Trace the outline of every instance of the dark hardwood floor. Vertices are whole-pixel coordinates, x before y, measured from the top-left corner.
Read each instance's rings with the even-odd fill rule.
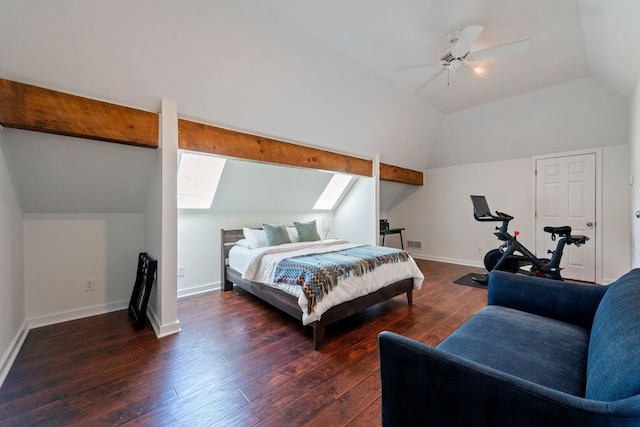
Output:
[[[468,272],[481,270],[463,266],[417,260],[426,277],[422,290],[414,292],[414,306],[407,306],[406,296],[400,296],[371,308],[327,328],[322,351],[313,352],[311,329],[243,292],[214,292],[180,299],[179,310],[182,333],[158,340],[149,326],[143,331],[133,331],[126,310],[31,330],[0,392],[0,426],[7,426],[99,426],[128,425],[151,426],[169,425],[184,426],[375,426],[380,425],[380,387],[377,333],[390,330],[433,345],[437,344],[486,304],[486,290],[453,284],[454,280]]]

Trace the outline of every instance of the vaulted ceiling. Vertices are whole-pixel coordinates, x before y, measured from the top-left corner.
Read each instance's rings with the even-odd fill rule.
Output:
[[[640,71],[640,52],[635,45],[640,38],[640,0],[332,0],[314,1],[282,0],[214,0],[210,1],[126,0],[57,0],[0,0],[0,77],[156,112],[163,97],[177,102],[180,117],[371,159],[378,152],[382,162],[418,170],[457,163],[485,161],[480,152],[495,152],[481,143],[470,149],[465,144],[472,140],[464,131],[473,107],[489,104],[479,117],[528,118],[533,122],[549,101],[559,105],[578,91],[587,94],[575,102],[608,99],[607,114],[596,117],[609,123],[611,116],[624,116],[624,101],[635,87]],[[154,163],[154,151],[22,131],[3,130],[26,212],[140,212],[145,192],[143,183]],[[446,42],[446,34],[474,23],[485,26],[472,51],[527,38],[533,43],[526,53],[502,57],[487,63],[483,77],[462,73],[452,76],[448,87],[444,75],[417,94],[411,92],[433,71],[428,69],[397,71],[398,65],[434,61]],[[495,101],[542,89],[548,91],[532,100],[536,111],[517,111],[503,117],[511,102],[491,108]],[[385,188],[384,211],[405,194],[402,190]],[[531,155],[513,144],[505,155],[514,158]],[[624,143],[624,130],[612,143]],[[582,133],[594,134],[589,126],[583,126]],[[600,135],[593,144],[605,144]]]
[[[263,0],[280,13],[405,90],[412,91],[441,68],[438,64],[439,55],[447,45],[447,34],[473,24],[484,25],[484,30],[472,46],[471,52],[525,39],[531,39],[531,48],[524,53],[479,60],[471,64],[481,67],[482,75],[474,74],[469,66],[450,72],[450,85],[447,84],[447,72],[416,94],[429,105],[446,114],[494,101],[559,84],[590,75],[626,99],[632,91],[640,72],[640,54],[635,45],[640,38],[640,2],[635,0],[416,0],[341,0],[306,2],[295,0]],[[434,62],[433,66],[398,71],[401,65]]]
[[[633,44],[640,39],[640,2],[636,0],[338,0],[310,1],[284,0],[186,1],[182,2],[139,0],[86,1],[0,0],[0,73],[0,77],[157,112],[161,97],[176,101],[181,117],[368,158],[379,152],[383,162],[421,171],[427,167],[444,115],[589,76],[623,99],[629,96],[640,72],[640,54]],[[450,86],[442,75],[417,95],[411,91],[434,72],[431,68],[397,71],[397,67],[408,63],[436,61],[449,33],[474,23],[485,27],[471,49],[476,50],[528,38],[533,44],[527,52],[486,61],[484,76],[465,74],[467,67],[452,76]]]

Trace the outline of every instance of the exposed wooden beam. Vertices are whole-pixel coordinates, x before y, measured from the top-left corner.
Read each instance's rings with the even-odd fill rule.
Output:
[[[372,161],[310,147],[272,139],[217,127],[210,125],[179,119],[179,148],[182,149],[203,152],[263,162],[325,170],[365,176],[372,176]]]
[[[113,142],[152,148],[158,148],[158,114],[47,89],[3,79],[0,79],[0,124],[5,127],[37,131]]]
[[[409,169],[399,167],[381,163],[380,166],[380,180],[391,181],[421,186],[424,184],[423,179],[423,172],[416,171]]]
[[[0,78],[0,125],[5,127],[37,131],[153,148],[158,148],[158,114],[16,82]],[[257,161],[347,173],[364,176],[371,176],[372,161],[328,151],[194,122],[179,118],[179,148]],[[381,179],[415,185],[423,185],[423,173],[386,164],[381,164]]]

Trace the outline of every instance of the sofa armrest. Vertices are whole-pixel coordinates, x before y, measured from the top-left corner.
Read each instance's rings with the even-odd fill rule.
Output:
[[[488,304],[503,306],[578,325],[590,329],[595,313],[602,298],[608,286],[580,284],[498,271],[492,271],[489,276]]]
[[[556,425],[571,426],[631,425],[640,421],[640,402],[599,402],[574,396],[541,386],[390,332],[382,332],[379,336],[382,390],[382,427],[407,426],[461,426],[465,425],[484,426],[507,426]]]

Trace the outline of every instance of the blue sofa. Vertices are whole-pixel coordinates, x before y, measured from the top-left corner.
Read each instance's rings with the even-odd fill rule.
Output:
[[[437,347],[432,347],[391,332],[382,332],[379,336],[382,389],[382,426],[640,426],[640,269],[634,269],[608,286],[584,285],[501,272],[492,272],[489,279],[488,304]]]

